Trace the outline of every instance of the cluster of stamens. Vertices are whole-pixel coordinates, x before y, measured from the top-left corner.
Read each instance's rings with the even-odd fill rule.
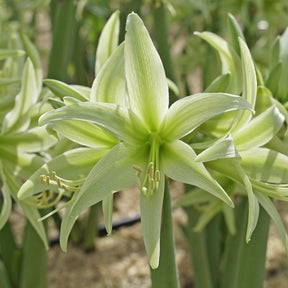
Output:
[[[159,159],[159,144],[157,140],[158,139],[153,138],[151,142],[151,145],[148,166],[147,164],[146,172],[142,182],[142,176],[143,170],[139,167],[135,165],[133,165],[133,169],[135,169],[136,173],[137,183],[143,195],[148,197],[153,195],[158,190],[160,181]]]
[[[42,175],[40,176],[40,180],[41,184],[48,185],[46,186],[55,185],[59,188],[59,193],[55,193],[51,190],[47,190],[43,191],[39,194],[33,197],[34,199],[34,203],[37,208],[48,208],[53,206],[59,202],[64,193],[69,191],[69,190],[68,186],[62,183],[60,178],[56,176],[56,172],[54,171],[53,170],[51,177],[50,179],[50,176]],[[57,194],[57,196],[54,195]]]

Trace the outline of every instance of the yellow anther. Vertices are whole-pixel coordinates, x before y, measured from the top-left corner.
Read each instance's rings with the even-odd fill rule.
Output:
[[[155,180],[156,182],[160,182],[160,171],[158,170],[156,170],[155,175]]]
[[[46,184],[46,176],[45,175],[41,175],[40,178],[41,185],[42,184]]]
[[[137,172],[142,173],[143,171],[139,166],[133,165],[132,168],[137,171]]]
[[[51,179],[54,180],[56,180],[56,172],[54,171],[52,171]]]
[[[68,186],[67,186],[64,184],[62,184],[62,187],[60,188],[63,188],[67,193],[69,191]]]
[[[62,184],[60,179],[58,177],[57,180],[57,186],[60,188],[62,188]]]
[[[48,176],[46,176],[46,184],[49,185],[50,185],[50,177]]]

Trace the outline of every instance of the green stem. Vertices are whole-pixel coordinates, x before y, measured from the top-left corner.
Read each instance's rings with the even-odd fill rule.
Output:
[[[223,267],[223,276],[221,288],[245,288],[249,287],[258,288],[262,288],[265,274],[265,270],[266,250],[269,230],[270,222],[270,218],[261,206],[258,223],[254,231],[250,242],[247,244],[245,240],[246,236],[248,214],[248,202],[247,198],[243,198],[236,208],[236,219],[238,220],[236,224],[237,233],[228,240],[227,247],[227,252]]]
[[[29,222],[27,222],[25,232],[25,236],[23,246],[23,257],[21,270],[20,283],[19,288],[29,288],[33,287],[42,288],[48,288],[48,254],[42,241],[35,230]]]
[[[170,52],[170,46],[168,41],[169,37],[169,33],[167,25],[165,5],[163,2],[156,1],[153,6],[154,7],[153,12],[154,26],[155,40],[157,44],[157,48],[166,72],[166,76],[176,84],[176,78]],[[170,90],[169,101],[170,105],[176,101],[177,99],[176,95]]]
[[[48,78],[53,78],[62,81],[66,82],[68,77],[68,69],[69,63],[71,59],[74,48],[75,41],[74,41],[77,30],[77,23],[75,17],[75,13],[76,9],[73,1],[69,1],[59,2],[55,0],[51,2],[51,16],[53,27],[52,46],[49,58],[48,73]]]
[[[21,259],[21,252],[19,248],[17,246],[15,242],[14,236],[12,232],[10,223],[8,221],[0,231],[0,250],[1,260],[2,260],[7,272],[12,287],[18,287],[19,285],[19,278]]]
[[[214,288],[213,284],[211,272],[210,268],[210,263],[214,263],[214,261],[209,254],[207,247],[207,243],[208,241],[207,236],[205,230],[198,232],[194,232],[193,230],[196,225],[198,218],[200,214],[195,208],[191,206],[191,207],[187,208],[186,211],[188,218],[188,227],[183,227],[183,230],[188,240],[190,248],[191,256],[193,264],[194,276],[194,284],[195,288]],[[218,257],[217,253],[216,255],[217,259]]]
[[[97,229],[94,227],[97,227],[98,206],[100,205],[96,204],[92,206],[91,206],[89,210],[89,212],[86,230],[84,243],[86,252],[87,251],[90,251],[94,250],[95,246],[94,244],[95,238],[97,235]]]
[[[166,180],[165,186],[163,206],[162,223],[161,229],[160,244],[160,257],[159,266],[156,270],[151,269],[151,273],[152,287],[163,288],[169,287],[170,288],[176,288],[180,287],[179,280],[178,271],[176,263],[175,254],[175,246],[173,230],[172,214],[170,193],[169,184]]]

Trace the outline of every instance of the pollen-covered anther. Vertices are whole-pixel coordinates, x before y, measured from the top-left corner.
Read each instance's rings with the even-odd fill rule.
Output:
[[[56,177],[56,172],[54,171],[52,171],[51,179],[54,180],[56,180],[57,176]]]
[[[41,185],[42,184],[46,184],[46,176],[45,175],[41,175],[40,178]]]

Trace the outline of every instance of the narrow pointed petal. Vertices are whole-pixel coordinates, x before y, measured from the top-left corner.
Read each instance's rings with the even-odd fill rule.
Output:
[[[12,206],[12,203],[11,194],[8,187],[2,167],[2,163],[0,161],[0,178],[3,184],[2,188],[1,189],[3,199],[2,204],[0,218],[0,228],[1,230],[6,223],[9,218]]]
[[[85,209],[101,201],[113,193],[136,184],[136,172],[133,168],[133,164],[139,167],[145,167],[146,163],[147,153],[146,149],[143,150],[138,147],[136,149],[124,144],[118,144],[97,163],[90,172],[75,201],[68,209],[63,219],[61,227],[60,244],[63,250],[65,251],[67,247],[67,241],[72,228],[80,213]]]
[[[21,89],[17,97],[16,95],[14,108],[8,113],[5,116],[2,127],[2,133],[5,133],[12,129],[15,131],[21,131],[26,130],[30,123],[29,111],[34,103],[35,104],[38,98],[37,84],[36,80],[35,71],[31,60],[28,58],[24,67],[22,79]]]
[[[239,109],[250,109],[249,103],[241,97],[223,93],[202,93],[189,96],[181,99],[176,102],[170,107],[162,124],[160,132],[162,138],[172,141],[173,140],[179,139],[191,132],[204,122],[213,117],[222,113]]]
[[[67,138],[79,144],[95,148],[112,148],[117,142],[111,135],[106,132],[101,128],[94,124],[86,121],[72,120],[63,120],[52,122],[49,126]]]
[[[227,194],[223,189],[217,182],[209,173],[206,169],[203,164],[195,161],[196,155],[192,148],[186,144],[181,141],[177,140],[170,144],[166,144],[163,148],[161,152],[161,159],[164,171],[167,176],[178,181],[189,184],[194,185],[210,193],[223,201],[230,206],[233,207],[233,202]]]
[[[135,113],[141,117],[148,127],[152,130],[157,130],[168,108],[169,101],[168,86],[163,65],[150,37],[142,21],[137,14],[132,13],[127,17],[126,29],[127,31],[125,41],[125,71],[126,75],[130,106]]]
[[[46,150],[58,142],[56,137],[48,133],[47,129],[43,127],[36,127],[27,131],[19,133],[7,134],[1,136],[1,144],[14,146],[15,148],[17,145],[17,151],[34,152],[41,152]]]
[[[124,43],[118,47],[107,61],[101,70],[97,75],[93,84],[90,97],[90,101],[102,102],[109,103],[113,103],[125,106],[128,106],[128,100],[126,94],[126,83],[124,67]]]
[[[40,56],[35,46],[25,34],[21,34],[21,39],[23,43],[25,49],[27,53],[27,55],[31,60],[33,64],[35,72],[36,80],[37,93],[41,93],[40,92],[42,88],[43,73],[43,69],[42,68]]]
[[[130,143],[134,143],[138,140],[142,142],[144,137],[146,140],[146,129],[141,126],[140,120],[136,121],[138,117],[131,111],[125,107],[116,104],[92,102],[80,102],[72,105],[60,108],[49,112],[40,117],[39,122],[40,125],[50,124],[49,122],[66,120],[81,120],[91,122],[97,124],[117,139]],[[130,121],[131,115],[133,113],[134,121]],[[139,133],[143,131],[144,135]]]
[[[159,264],[160,250],[160,239],[161,223],[162,209],[164,193],[164,186],[165,184],[164,178],[163,174],[160,180],[159,188],[156,193],[149,197],[144,196],[142,192],[140,198],[141,217],[141,221],[143,233],[145,247],[149,258],[150,265],[152,269],[156,269]]]
[[[51,79],[47,79],[43,81],[46,86],[57,96],[61,98],[61,99],[66,96],[70,96],[81,101],[88,101],[89,99],[82,91],[78,91],[77,87],[73,86],[57,80]]]
[[[248,123],[240,129],[235,131],[233,134],[233,139],[238,151],[247,150],[253,147],[258,147],[263,145],[270,141],[276,134],[282,126],[284,121],[284,117],[274,105],[264,112],[254,118]]]
[[[209,43],[219,54],[222,66],[222,74],[231,73],[230,83],[226,91],[230,92],[228,93],[239,94],[242,90],[242,78],[241,71],[239,68],[241,64],[240,59],[233,47],[226,41],[217,35],[213,33],[209,32],[201,32],[203,33],[196,32],[195,34],[203,39]]]
[[[253,60],[251,55],[249,49],[243,39],[239,38],[239,42],[241,53],[241,61],[243,77],[243,86],[242,97],[247,100],[253,109],[255,108],[257,92],[257,84],[256,73]],[[234,126],[234,131],[241,127],[248,122],[252,117],[251,111],[239,111],[237,123],[235,127]]]
[[[238,158],[240,157],[235,147],[233,139],[230,134],[228,137],[224,137],[220,139],[212,145],[198,155],[195,160],[199,162],[205,162],[214,160],[222,158]]]
[[[45,246],[46,249],[48,249],[48,243],[46,234],[45,229],[43,223],[38,221],[39,217],[40,219],[40,214],[37,208],[31,206],[27,204],[23,201],[19,201],[17,197],[17,190],[18,192],[21,186],[21,181],[9,172],[9,171],[3,164],[3,168],[2,171],[5,175],[5,177],[6,183],[9,188],[9,191],[14,200],[17,202],[22,209],[25,215],[28,219],[43,242]]]
[[[113,216],[113,199],[114,195],[113,194],[109,194],[106,198],[103,199],[102,204],[103,215],[104,217],[105,226],[107,233],[108,236],[112,234]]]
[[[95,71],[95,75],[97,76],[99,72],[104,65],[107,60],[116,48],[117,48],[119,36],[120,23],[119,16],[119,11],[115,11],[110,17],[104,27],[102,31],[99,39],[97,48],[96,52]]]

